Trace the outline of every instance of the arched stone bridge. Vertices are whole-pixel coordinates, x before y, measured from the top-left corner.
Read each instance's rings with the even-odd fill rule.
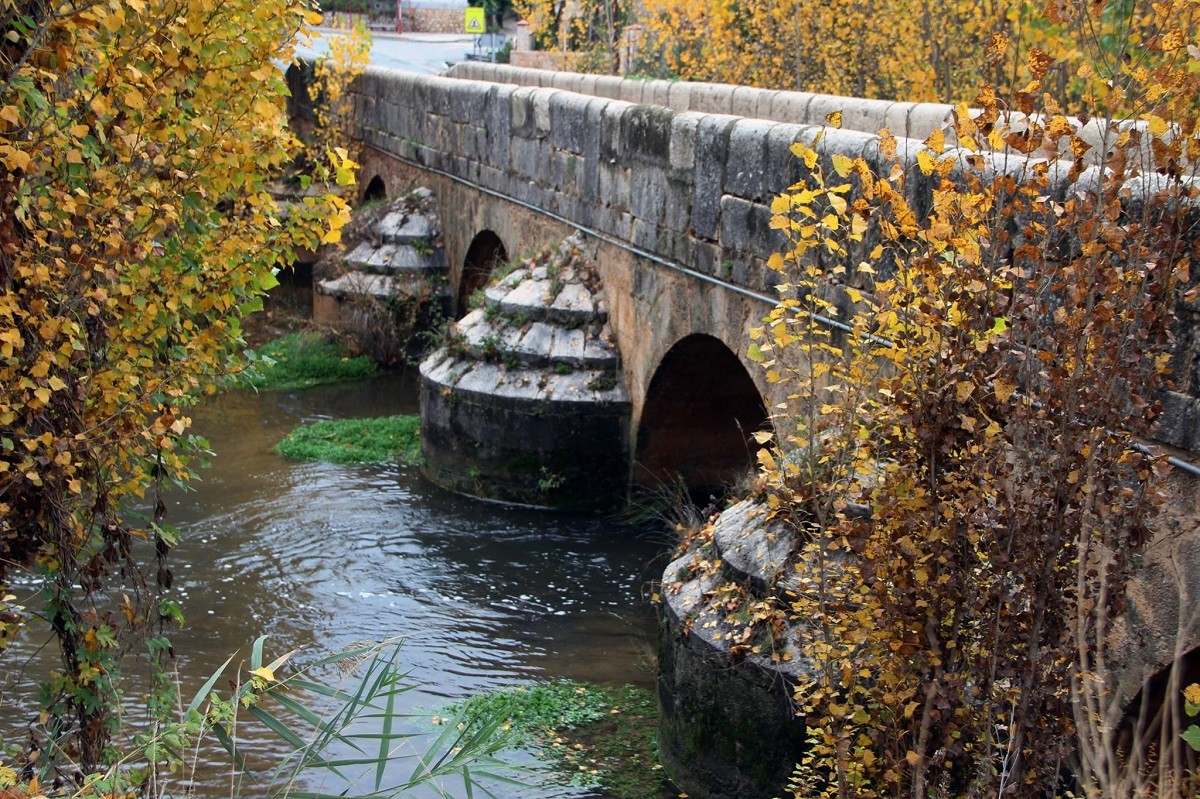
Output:
[[[918,142],[947,121],[949,105],[897,103],[709,84],[638,80],[524,69],[488,64],[459,64],[441,78],[371,67],[355,84],[355,120],[362,139],[362,185],[397,190],[413,183],[432,187],[441,208],[451,284],[459,306],[482,281],[492,253],[528,254],[579,229],[591,244],[608,297],[611,323],[621,353],[632,406],[630,439],[635,481],[677,472],[729,473],[750,461],[746,437],[765,420],[760,397],[773,391],[746,356],[747,334],[773,304],[775,277],[765,261],[785,243],[769,226],[771,198],[801,178],[802,164],[789,151],[793,141],[812,142],[830,112],[842,111],[842,129],[825,128],[817,149],[882,163],[875,132],[885,125],[896,135]],[[1190,308],[1177,369],[1179,391],[1168,394],[1160,439],[1184,451],[1200,451],[1200,375],[1196,309]],[[915,171],[907,186],[916,207],[927,207],[932,186]],[[848,263],[858,263],[864,254],[851,252]]]
[[[652,483],[676,472],[699,482],[735,475],[751,461],[750,433],[764,424],[773,389],[746,356],[748,334],[774,303],[776,279],[765,263],[785,243],[769,226],[771,198],[801,178],[802,164],[789,152],[793,142],[812,143],[829,113],[842,111],[842,129],[825,129],[817,148],[825,158],[836,153],[883,165],[875,131],[886,125],[915,159],[916,144],[945,123],[951,109],[945,105],[884,102],[706,84],[632,80],[465,63],[436,78],[371,67],[355,84],[355,121],[361,136],[362,185],[375,193],[427,185],[438,200],[456,310],[484,281],[495,254],[523,255],[582,231],[606,290],[609,322],[619,347],[632,410],[626,435],[632,481]],[[1200,566],[1200,536],[1196,536],[1200,482],[1184,470],[1176,470],[1175,502],[1131,611],[1136,623],[1154,631],[1135,637],[1141,663],[1170,662],[1176,627],[1188,642],[1200,640],[1191,609],[1200,606],[1192,576]],[[1200,444],[1200,306],[1183,307],[1175,369],[1176,391],[1166,393],[1159,440],[1193,463]],[[932,187],[916,171],[906,187],[916,208],[928,207]],[[851,252],[848,261],[856,265],[865,253]]]

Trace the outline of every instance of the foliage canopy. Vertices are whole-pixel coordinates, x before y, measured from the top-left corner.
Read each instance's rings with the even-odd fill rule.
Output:
[[[164,559],[175,539],[156,491],[166,482],[189,479],[185,454],[204,443],[189,435],[185,407],[200,393],[213,390],[238,358],[241,316],[257,309],[278,268],[290,263],[297,251],[336,240],[349,212],[337,196],[309,196],[284,214],[267,188],[296,150],[285,120],[285,84],[278,63],[288,63],[298,30],[318,18],[299,0],[71,0],[64,2],[0,2],[0,406],[0,583],[11,568],[31,566],[44,584],[45,615],[61,645],[62,667],[46,684],[47,708],[57,725],[43,768],[71,759],[86,773],[113,756],[105,747],[119,722],[108,710],[119,700],[117,663],[137,639],[126,634],[178,616],[178,610],[157,596],[173,579]],[[345,150],[332,155],[330,169],[352,180]],[[132,502],[150,507],[148,519],[132,524],[127,513]],[[19,617],[3,614],[9,632]],[[157,572],[152,587],[142,575]]]

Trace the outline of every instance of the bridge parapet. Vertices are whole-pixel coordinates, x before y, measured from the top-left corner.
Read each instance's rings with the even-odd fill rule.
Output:
[[[950,121],[954,106],[941,103],[891,101],[848,97],[798,91],[780,91],[747,86],[701,82],[631,79],[613,76],[534,69],[482,62],[462,62],[451,67],[446,74],[456,78],[555,89],[635,103],[666,107],[678,112],[691,111],[710,114],[721,114],[793,124],[824,126],[830,113],[842,112],[842,129],[874,134],[886,126],[895,136],[923,140]]]
[[[875,135],[864,132],[668,108],[558,89],[409,74],[373,67],[356,82],[357,112],[363,143],[393,157],[438,172],[557,216],[570,225],[600,234],[713,280],[773,298],[779,277],[766,268],[767,259],[787,243],[782,233],[770,229],[770,199],[803,177],[803,163],[790,152],[793,142],[813,143],[824,129],[818,148],[824,155],[864,156],[883,165]],[[908,183],[916,207],[927,207],[932,186],[919,175]],[[916,142],[901,147],[915,156]],[[850,254],[857,263],[865,251]]]

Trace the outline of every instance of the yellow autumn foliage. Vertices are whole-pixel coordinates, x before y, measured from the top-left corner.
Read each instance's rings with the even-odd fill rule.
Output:
[[[236,363],[243,315],[253,311],[296,252],[335,239],[349,212],[337,196],[308,196],[285,213],[268,189],[297,147],[285,120],[286,86],[281,66],[290,63],[297,32],[320,18],[299,0],[32,0],[0,0],[0,443],[0,583],[8,570],[34,565],[46,589],[47,612],[62,645],[64,673],[55,678],[51,712],[75,720],[77,762],[86,770],[99,762],[114,694],[121,629],[143,627],[163,614],[146,582],[169,585],[171,575],[163,560],[173,541],[157,491],[165,482],[189,480],[186,455],[204,444],[191,438],[186,407],[198,395],[211,390]],[[131,524],[125,513],[129,502],[148,503],[153,510],[145,522]],[[351,180],[353,165],[342,150],[325,168]],[[105,596],[119,596],[128,590],[123,607],[97,609]],[[12,624],[7,595],[0,618]]]

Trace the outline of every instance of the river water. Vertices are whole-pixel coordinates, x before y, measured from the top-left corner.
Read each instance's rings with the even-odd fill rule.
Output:
[[[360,641],[402,638],[401,661],[415,688],[404,695],[402,711],[414,713],[414,730],[441,706],[480,692],[557,677],[651,686],[653,679],[654,621],[646,587],[662,567],[667,536],[596,518],[553,514],[486,503],[446,492],[425,481],[415,466],[352,467],[285,461],[271,449],[292,427],[318,419],[417,413],[415,370],[360,383],[292,392],[231,392],[209,399],[193,411],[194,430],[206,436],[216,454],[194,492],[174,494],[168,503],[168,521],[179,527],[184,539],[171,555],[187,625],[173,636],[186,689],[238,651],[244,658],[255,636],[268,634],[268,656],[304,646],[301,660]]]

